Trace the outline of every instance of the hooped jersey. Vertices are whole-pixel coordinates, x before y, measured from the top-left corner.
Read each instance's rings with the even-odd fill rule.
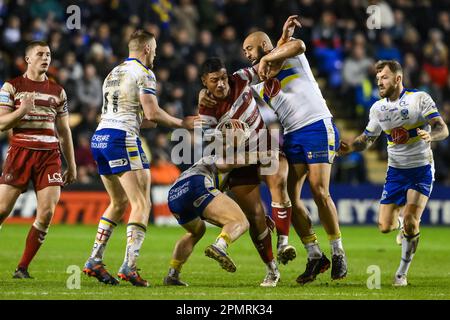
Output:
[[[156,79],[154,73],[137,59],[130,58],[114,68],[107,76],[103,84],[103,103],[101,119],[97,129],[98,130],[106,128],[119,129],[139,135],[140,126],[143,120],[144,113],[140,101],[140,94],[151,94],[156,95]]]
[[[0,108],[12,112],[18,108],[22,99],[26,93],[35,93],[34,107],[16,124],[12,131],[12,136],[10,140],[10,145],[24,148],[40,150],[50,150],[59,148],[59,142],[55,126],[57,118],[68,115],[67,98],[66,94],[63,88],[52,80],[46,79],[43,81],[34,81],[23,75],[7,81],[3,85],[0,92]]]
[[[430,131],[430,127],[427,120],[440,116],[434,101],[426,92],[407,89],[403,89],[397,101],[390,101],[386,98],[380,100],[374,103],[370,110],[369,122],[364,132],[368,136],[379,136],[383,130],[388,138],[388,165],[395,168],[412,168],[427,165],[433,162],[433,157],[430,143],[426,142],[417,135],[418,128]],[[390,135],[392,130],[397,127],[401,127],[409,131],[409,140],[404,144],[394,144]]]

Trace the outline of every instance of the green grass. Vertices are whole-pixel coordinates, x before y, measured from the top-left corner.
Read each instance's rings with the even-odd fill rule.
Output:
[[[282,280],[276,288],[260,288],[259,284],[265,275],[265,267],[260,261],[247,233],[230,247],[230,253],[238,267],[237,273],[230,274],[222,270],[216,262],[204,256],[203,249],[213,241],[219,232],[217,227],[208,228],[204,238],[199,242],[187,264],[183,267],[182,278],[191,285],[186,288],[162,286],[162,280],[166,273],[173,246],[183,232],[181,227],[150,227],[139,260],[142,275],[151,282],[151,288],[134,288],[127,282],[115,287],[106,286],[81,273],[81,289],[67,289],[66,284],[69,275],[66,271],[71,264],[82,267],[90,252],[96,230],[95,226],[52,226],[46,241],[29,268],[34,280],[19,280],[10,278],[21,255],[29,226],[5,225],[0,232],[0,299],[169,299],[173,300],[192,299],[210,300],[215,299],[258,299],[262,300],[327,299],[450,299],[450,228],[432,227],[422,228],[420,244],[409,273],[409,286],[405,288],[392,288],[391,281],[400,259],[400,247],[395,244],[395,234],[383,235],[374,226],[342,228],[344,243],[348,258],[349,272],[347,279],[337,282],[330,281],[330,271],[318,276],[316,281],[303,287],[296,284],[295,279],[304,269],[306,259],[305,252],[292,229],[291,242],[297,247],[298,257],[286,266],[280,266]],[[115,274],[123,259],[125,243],[125,226],[120,226],[114,232],[106,251],[105,260],[108,269]],[[381,289],[368,290],[366,283],[369,276],[366,269],[371,265],[378,265],[381,270]],[[329,255],[329,246],[321,227],[316,227],[324,251]]]

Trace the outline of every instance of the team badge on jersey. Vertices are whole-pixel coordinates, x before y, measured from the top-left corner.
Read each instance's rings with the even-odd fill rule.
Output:
[[[402,120],[405,120],[409,119],[409,113],[408,109],[403,109],[402,108],[401,113]]]

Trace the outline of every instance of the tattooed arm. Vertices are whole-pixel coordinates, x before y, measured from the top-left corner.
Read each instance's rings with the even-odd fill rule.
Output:
[[[417,129],[417,132],[420,137],[426,142],[437,141],[443,140],[449,136],[449,131],[447,126],[443,120],[442,117],[438,116],[433,118],[429,120],[429,123],[431,127],[431,131],[430,133],[426,131],[421,129]]]
[[[354,141],[350,143],[344,142],[346,141],[341,141],[338,153],[341,157],[348,154],[352,152],[359,152],[363,151],[368,148],[375,142],[378,137],[379,136],[369,136],[364,133],[354,139]]]

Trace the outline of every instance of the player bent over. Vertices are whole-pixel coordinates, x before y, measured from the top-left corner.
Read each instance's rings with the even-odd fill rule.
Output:
[[[164,285],[173,285],[188,286],[179,277],[183,265],[191,254],[196,244],[203,236],[205,232],[205,220],[222,228],[221,232],[214,243],[206,248],[205,255],[219,262],[222,268],[229,272],[236,272],[236,265],[227,253],[228,246],[249,229],[249,223],[244,213],[237,203],[227,195],[221,192],[229,176],[228,172],[233,169],[245,165],[229,164],[224,163],[223,158],[216,156],[208,156],[203,158],[183,173],[177,180],[169,191],[168,200],[169,207],[178,222],[188,232],[176,243],[173,253],[168,274],[164,279]],[[216,132],[228,133],[223,128],[245,128],[245,123],[235,119],[231,119],[223,123]],[[228,147],[228,152],[235,153],[232,149]]]
[[[0,226],[8,216],[20,194],[26,190],[31,180],[37,196],[37,212],[35,220],[28,234],[23,255],[13,276],[15,278],[31,278],[28,271],[28,267],[45,239],[61,192],[61,186],[71,183],[76,179],[76,167],[67,106],[67,99],[65,90],[46,76],[51,60],[51,54],[49,46],[43,41],[32,41],[25,50],[25,60],[27,64],[27,70],[23,75],[5,82],[0,91],[0,130],[13,129],[9,147],[0,182]],[[66,160],[68,169],[61,175],[61,150]]]
[[[377,72],[376,76],[380,94],[382,99],[374,103],[370,111],[369,122],[363,134],[359,136],[350,144],[342,142],[341,147],[341,153],[345,154],[354,151],[362,151],[373,143],[383,130],[386,134],[388,141],[388,167],[385,185],[380,202],[378,227],[383,234],[391,231],[401,229],[403,233],[401,260],[393,281],[393,286],[407,286],[407,273],[419,242],[419,226],[421,216],[431,193],[434,179],[434,165],[430,142],[442,140],[449,136],[448,129],[440,115],[433,100],[426,92],[406,89],[402,85],[402,69],[400,64],[395,60],[378,61],[375,67]],[[401,211],[403,215],[403,226],[398,218]]]
[[[90,257],[86,263],[83,272],[90,276],[94,276],[101,282],[114,285],[119,283],[105,268],[103,262],[103,254],[108,241],[114,228],[122,217],[129,201],[131,205],[131,212],[127,227],[127,245],[123,263],[119,270],[118,275],[121,279],[128,281],[135,286],[148,286],[148,282],[139,275],[137,268],[137,258],[144,240],[151,206],[150,199],[150,178],[149,163],[141,145],[139,134],[141,126],[151,127],[156,122],[165,126],[192,129],[195,117],[191,117],[184,120],[172,117],[159,107],[156,97],[156,79],[151,69],[155,55],[156,43],[154,36],[150,33],[139,30],[132,35],[128,44],[129,48],[129,58],[112,70],[104,81],[103,88],[104,99],[101,120],[91,140],[91,149],[104,185],[110,197],[111,202],[100,220],[96,237]]]

